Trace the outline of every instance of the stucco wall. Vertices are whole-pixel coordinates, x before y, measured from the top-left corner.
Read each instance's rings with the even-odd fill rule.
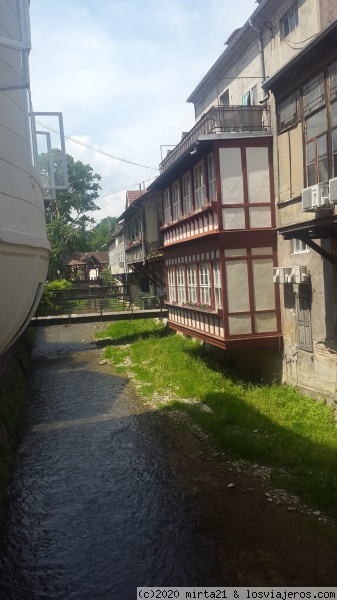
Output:
[[[336,287],[336,267],[332,265],[313,250],[302,254],[293,254],[292,241],[279,239],[278,255],[279,265],[288,266],[298,265],[307,266],[310,272],[310,281],[309,286],[311,297],[311,314],[312,352],[303,350],[298,347],[297,316],[296,296],[299,286],[290,284],[280,285],[280,291],[282,318],[282,328],[284,348],[283,373],[283,381],[300,387],[304,392],[316,397],[325,397],[329,403],[334,403],[337,386],[337,376],[336,331],[337,318]],[[321,243],[325,251],[332,252],[332,242],[324,239]],[[314,240],[319,244],[319,240]]]
[[[270,77],[305,46],[309,43],[313,36],[326,26],[328,18],[333,20],[332,15],[336,18],[337,8],[333,6],[335,0],[322,0],[329,7],[321,11],[326,16],[321,20],[320,0],[298,0],[298,25],[284,40],[281,31],[281,21],[294,3],[293,0],[286,0],[281,2],[278,8],[271,17],[268,26],[262,25],[265,68],[266,78]],[[258,34],[256,31],[256,38],[247,46],[242,48],[238,42],[237,49],[238,59],[229,66],[225,56],[217,71],[216,79],[210,77],[207,84],[200,90],[195,106],[195,113],[197,119],[212,106],[220,103],[220,97],[228,87],[229,89],[229,103],[235,105],[242,105],[242,96],[258,84],[258,100],[261,100],[264,94],[261,88],[262,80],[261,66],[259,50]],[[259,27],[258,23],[252,24]]]

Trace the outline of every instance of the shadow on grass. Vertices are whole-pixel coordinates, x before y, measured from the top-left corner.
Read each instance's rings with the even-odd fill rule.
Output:
[[[324,443],[316,442],[301,434],[299,422],[297,430],[285,428],[261,413],[237,394],[217,393],[206,393],[202,400],[213,412],[204,412],[198,404],[187,404],[176,399],[168,406],[162,408],[164,412],[176,409],[186,412],[209,435],[216,448],[230,457],[258,463],[273,468],[272,484],[300,497],[305,501],[337,518],[337,450]]]

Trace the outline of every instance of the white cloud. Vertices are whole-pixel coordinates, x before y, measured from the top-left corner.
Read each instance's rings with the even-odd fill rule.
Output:
[[[161,159],[160,145],[177,143],[183,130],[189,130],[194,124],[194,107],[185,103],[186,99],[224,49],[224,42],[235,28],[243,24],[256,7],[254,0],[244,0],[236,5],[228,0],[209,0],[206,6],[203,0],[142,0],[99,0],[34,0],[31,4],[32,51],[30,60],[32,96],[35,111],[63,111],[66,135],[110,154],[139,164],[157,167]],[[145,180],[154,175],[153,171],[115,160],[67,140],[67,150],[75,159],[91,165],[101,176],[102,195]],[[93,216],[99,219],[108,215],[117,216],[124,210],[125,194],[120,192],[100,199],[101,211]]]

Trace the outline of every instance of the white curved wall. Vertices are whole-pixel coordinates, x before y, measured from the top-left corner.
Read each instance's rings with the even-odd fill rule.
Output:
[[[19,51],[0,46],[0,274],[0,353],[6,349],[29,322],[32,310],[38,303],[47,274],[50,245],[47,239],[45,219],[43,194],[37,173],[32,165],[31,158],[28,105],[28,91],[24,89],[1,91],[2,87],[21,84],[21,57]],[[0,5],[0,36],[19,39],[19,23],[16,0],[7,0]]]

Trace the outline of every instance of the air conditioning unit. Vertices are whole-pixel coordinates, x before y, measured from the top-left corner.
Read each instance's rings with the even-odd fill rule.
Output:
[[[317,210],[325,208],[330,208],[328,183],[319,183],[310,187],[309,187],[302,190],[302,211],[307,212],[314,212]]]
[[[329,200],[331,204],[336,204],[337,202],[337,177],[333,178],[334,179],[329,180]]]
[[[273,268],[273,282],[277,284],[284,284],[285,282],[285,267],[275,267],[277,268]]]
[[[285,269],[285,282],[294,284],[309,283],[309,272],[307,266],[292,266],[294,267],[289,267]]]

